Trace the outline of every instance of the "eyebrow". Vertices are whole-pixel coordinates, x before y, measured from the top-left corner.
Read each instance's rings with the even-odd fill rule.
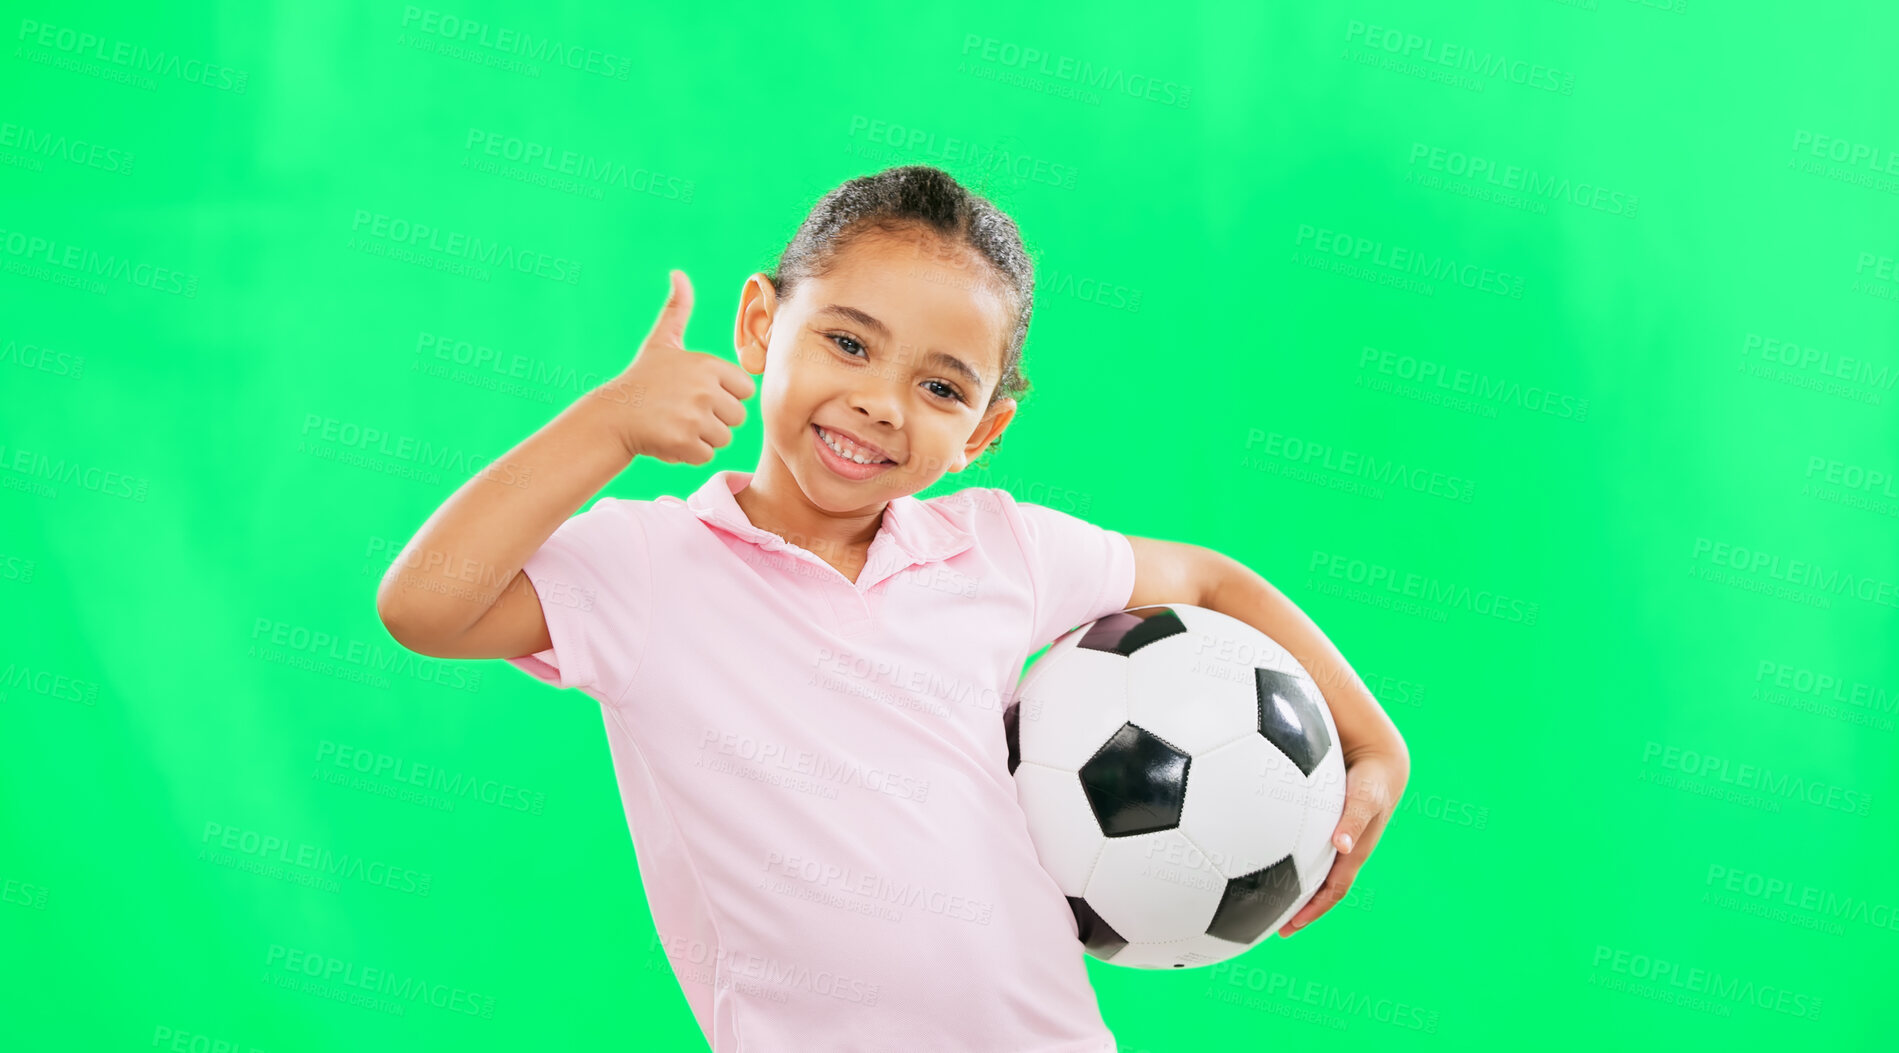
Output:
[[[834,314],[855,322],[885,338],[890,339],[892,335],[888,327],[875,317],[859,309],[845,305],[832,304],[823,308],[820,313]],[[964,377],[971,385],[980,390],[984,384],[980,374],[963,360],[940,350],[931,349],[925,356],[927,361],[938,364]]]

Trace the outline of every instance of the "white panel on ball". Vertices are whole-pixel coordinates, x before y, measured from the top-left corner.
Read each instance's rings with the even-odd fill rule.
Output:
[[[1176,829],[1130,837],[1109,839],[1091,875],[1084,897],[1092,908],[1126,940],[1133,942],[1177,939],[1206,931],[1225,890],[1226,882],[1201,851]]]
[[[1022,763],[1015,773],[1018,800],[1034,832],[1034,844],[1040,864],[1053,876],[1065,896],[1080,897],[1106,838],[1102,833],[1076,774],[1032,763]]]
[[[1268,794],[1304,781],[1305,775],[1264,738],[1255,734],[1192,758],[1180,829],[1207,854],[1224,878],[1235,878],[1262,869],[1296,852],[1307,811],[1281,811]],[[1267,821],[1266,816],[1289,816],[1286,821]]]
[[[1128,719],[1126,659],[1121,656],[1074,648],[1075,638],[1067,638],[1053,645],[1033,669],[1040,672],[1017,693],[1021,760],[1071,772],[1078,770]]]
[[[1209,639],[1198,632],[1189,632],[1147,644],[1126,659],[1128,719],[1192,756],[1205,752],[1257,731],[1255,696],[1251,670],[1223,660],[1201,657]]]

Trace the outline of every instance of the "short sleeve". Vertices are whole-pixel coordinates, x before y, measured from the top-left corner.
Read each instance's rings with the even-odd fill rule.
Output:
[[[1074,627],[1124,609],[1133,592],[1136,571],[1133,549],[1126,536],[1061,511],[1038,504],[1017,501],[1006,490],[994,489],[1021,543],[1034,596],[1033,634],[1030,645],[1038,649]]]
[[[564,521],[522,567],[538,593],[552,646],[547,650],[505,660],[539,680],[559,688],[590,688],[614,702],[625,692],[642,659],[651,626],[653,591],[648,537],[638,514],[645,502],[603,497],[587,510]]]

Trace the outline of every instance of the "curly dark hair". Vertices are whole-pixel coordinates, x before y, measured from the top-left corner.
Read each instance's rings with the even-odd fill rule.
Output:
[[[775,269],[765,272],[780,300],[788,299],[804,279],[824,276],[847,245],[868,234],[901,235],[931,232],[946,246],[965,246],[987,261],[1001,287],[1014,302],[1014,324],[1002,349],[1000,378],[984,410],[1005,397],[1020,400],[1030,388],[1021,368],[1022,352],[1033,307],[1034,265],[1021,239],[1016,223],[987,199],[965,188],[951,174],[930,165],[915,164],[889,168],[877,174],[852,178],[824,195],[813,207],[777,260]],[[990,446],[1000,447],[1000,436]]]

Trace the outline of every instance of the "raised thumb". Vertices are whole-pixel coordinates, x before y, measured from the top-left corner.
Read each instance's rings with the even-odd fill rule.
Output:
[[[666,342],[683,348],[685,331],[694,303],[694,293],[690,280],[683,271],[675,269],[670,271],[671,286],[669,296],[653,328],[653,336],[664,338]]]

